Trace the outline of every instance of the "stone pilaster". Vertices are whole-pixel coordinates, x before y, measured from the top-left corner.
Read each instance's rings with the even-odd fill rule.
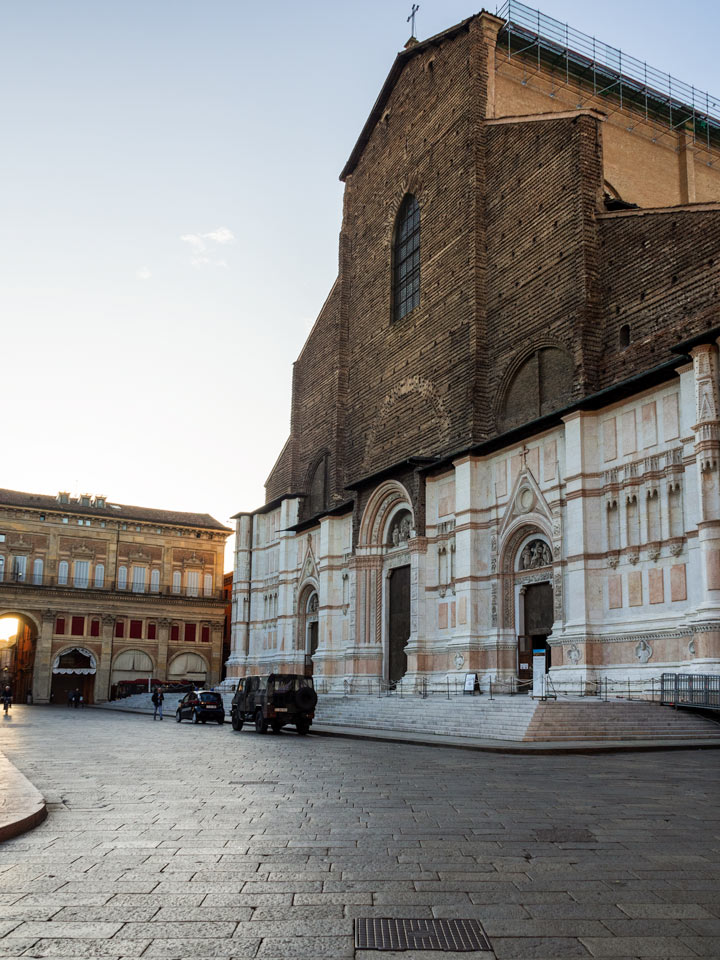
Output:
[[[115,622],[116,618],[112,615],[103,615],[102,620],[102,641],[101,652],[95,682],[95,702],[106,702],[109,698]]]
[[[718,379],[718,352],[716,344],[701,344],[690,351],[693,361],[696,408],[696,422],[693,428],[695,436],[694,450],[697,470],[698,492],[698,540],[700,549],[703,590],[698,612],[702,618],[720,618],[720,483],[719,479],[720,451],[720,409]],[[713,656],[720,656],[720,650],[716,650]]]
[[[157,656],[156,673],[157,678],[161,680],[167,680],[167,672],[168,650],[171,622],[170,618],[159,618],[158,623]]]
[[[35,660],[33,675],[33,687],[32,691],[34,703],[48,703],[50,698],[52,675],[51,671],[52,665],[52,640],[56,615],[56,611],[48,609],[42,612],[42,623],[41,630],[36,643]]]

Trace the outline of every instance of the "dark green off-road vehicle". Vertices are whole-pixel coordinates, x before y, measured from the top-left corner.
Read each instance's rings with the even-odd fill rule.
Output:
[[[258,733],[265,733],[269,725],[275,734],[287,725],[294,725],[299,735],[307,735],[313,719],[317,698],[311,677],[292,674],[271,674],[267,676],[250,676],[240,680],[231,704],[231,722],[234,730],[240,731],[245,722],[253,722]]]

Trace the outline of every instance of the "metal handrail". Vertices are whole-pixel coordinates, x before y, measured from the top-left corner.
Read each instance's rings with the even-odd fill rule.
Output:
[[[199,600],[216,600],[223,599],[224,589],[215,588],[206,592],[201,582],[195,589],[184,586],[178,588],[171,583],[161,583],[154,587],[149,581],[144,583],[142,590],[134,588],[133,579],[129,578],[124,588],[114,581],[105,581],[99,586],[92,577],[76,583],[74,577],[69,574],[67,578],[47,575],[44,571],[41,575],[28,571],[24,574],[18,571],[6,570],[0,574],[0,588],[9,587],[31,590],[59,589],[89,594],[96,593],[120,595],[157,597]]]
[[[644,111],[646,120],[658,121],[672,129],[690,126],[694,140],[709,149],[720,133],[720,99],[694,87],[578,30],[516,0],[507,0],[497,13],[506,21],[498,50],[506,48],[507,59],[520,55],[526,58],[535,50],[539,69],[541,60],[551,58],[556,68],[564,63],[565,82],[578,75],[591,85],[594,96],[602,96],[610,92],[617,97],[622,109],[624,101]],[[519,47],[513,47],[513,37]]]

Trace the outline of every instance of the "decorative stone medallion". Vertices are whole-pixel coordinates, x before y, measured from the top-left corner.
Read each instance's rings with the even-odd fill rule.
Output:
[[[566,651],[567,658],[574,666],[578,663],[581,657],[580,651],[576,644],[572,644]]]
[[[456,669],[460,670],[463,666],[465,662],[464,656],[458,652],[454,658],[454,664]]]

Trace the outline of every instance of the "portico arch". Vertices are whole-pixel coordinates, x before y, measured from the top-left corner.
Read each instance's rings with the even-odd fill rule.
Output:
[[[20,610],[0,610],[0,625],[5,624],[5,630],[0,632],[0,686],[10,685],[14,699],[18,702],[25,702],[32,689],[37,641],[40,634],[41,624],[37,616]],[[17,627],[13,625],[11,621],[17,621]]]

